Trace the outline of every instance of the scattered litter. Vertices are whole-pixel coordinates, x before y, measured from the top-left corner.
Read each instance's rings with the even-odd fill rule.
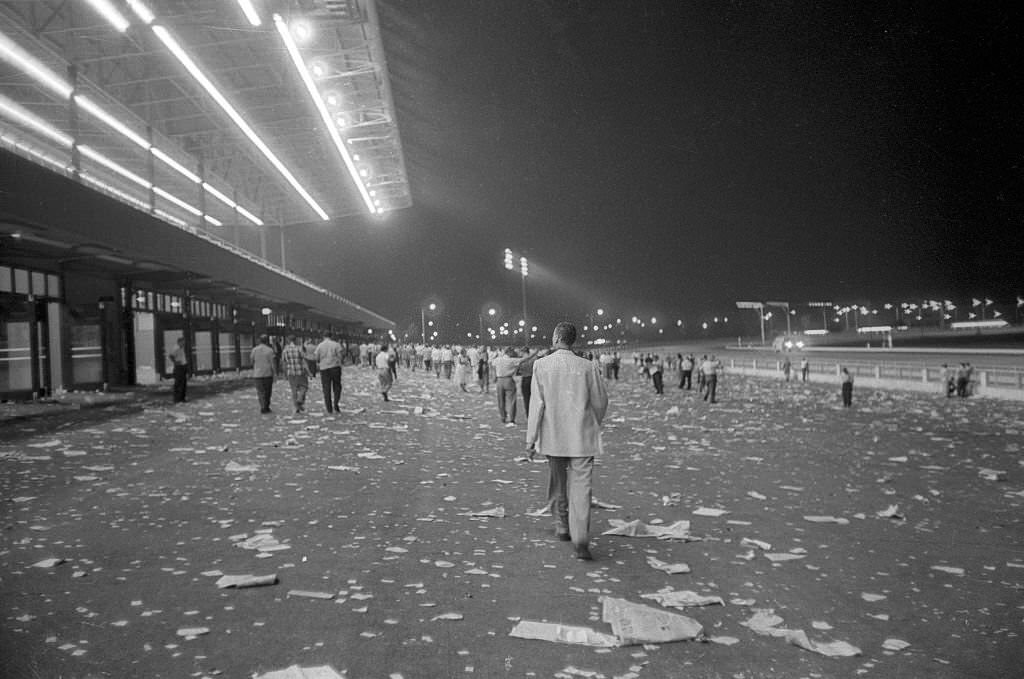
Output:
[[[244,575],[224,575],[217,580],[216,584],[218,588],[242,588],[275,585],[277,582],[277,574],[265,575],[256,575],[246,574]]]
[[[655,569],[663,571],[669,574],[691,573],[691,570],[690,566],[684,563],[668,563],[660,560],[653,556],[647,556],[646,560],[649,566]]]
[[[740,544],[744,546],[756,547],[764,551],[770,551],[773,546],[769,543],[755,539],[747,538],[743,538]]]
[[[254,464],[243,465],[230,460],[224,467],[224,471],[231,473],[238,473],[255,472],[259,470],[259,466]]]
[[[187,639],[192,639],[198,636],[207,635],[210,631],[210,629],[205,627],[195,627],[193,628],[183,628],[177,630],[176,634]]]
[[[908,648],[911,644],[902,640],[894,638],[887,638],[882,645],[883,649],[891,651],[900,651]]]
[[[700,507],[692,513],[695,515],[705,517],[719,517],[730,512],[726,510],[712,508]]]
[[[803,516],[804,520],[815,523],[831,523],[841,525],[849,524],[849,520],[841,517],[827,516]]]
[[[898,505],[891,505],[884,510],[876,512],[876,516],[880,518],[889,518],[897,520],[904,520],[905,516],[901,513],[899,511]]]
[[[946,566],[932,566],[931,569],[947,573],[954,575],[962,576],[965,574],[965,570],[963,568]]]
[[[432,617],[431,621],[449,620],[454,621],[463,620],[464,618],[463,614],[456,612],[449,612]]]
[[[978,471],[980,477],[986,480],[995,481],[1008,481],[1007,471],[1003,470],[999,470],[983,468]]]
[[[253,679],[345,679],[344,675],[340,674],[330,666],[301,667],[296,664],[287,668],[264,673],[253,676]]]
[[[608,519],[613,527],[601,534],[606,535],[615,535],[631,537],[653,537],[659,539],[675,539],[687,541],[697,541],[702,538],[693,536],[689,533],[690,521],[680,520],[668,526],[662,526],[647,524],[637,520],[627,522],[616,519]]]
[[[775,553],[767,552],[763,555],[770,561],[776,563],[801,559],[805,558],[806,555],[789,553]]]
[[[527,620],[520,620],[510,632],[509,636],[520,638],[605,648],[614,648],[620,645],[617,638],[609,634],[599,632],[590,628]]]
[[[289,590],[287,594],[290,597],[296,597],[320,599],[327,600],[334,599],[335,594],[327,592],[300,590]]]
[[[32,567],[43,568],[52,568],[58,565],[65,563],[67,561],[63,558],[49,558],[32,564]]]
[[[654,593],[640,594],[641,598],[654,600],[663,606],[677,608],[701,607],[712,605],[725,605],[724,601],[720,596],[701,595],[693,591],[685,590],[673,590],[669,587]]]
[[[844,641],[818,642],[810,640],[803,630],[778,627],[784,620],[770,609],[763,609],[758,611],[749,619],[739,623],[758,634],[763,635],[783,638],[789,643],[813,652],[830,657],[845,657],[861,655],[860,649]]]

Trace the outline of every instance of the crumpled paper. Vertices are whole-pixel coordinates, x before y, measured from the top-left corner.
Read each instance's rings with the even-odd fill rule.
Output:
[[[813,652],[830,657],[843,657],[858,656],[862,654],[860,649],[844,641],[819,642],[811,640],[803,630],[777,627],[784,621],[781,617],[777,615],[770,609],[757,610],[751,618],[739,623],[758,634],[783,638],[789,643]]]
[[[216,584],[218,588],[242,588],[273,585],[277,583],[277,574],[259,576],[248,574],[242,575],[224,575],[217,580]]]
[[[667,588],[654,593],[642,594],[641,598],[654,600],[663,606],[678,608],[699,607],[711,605],[724,605],[724,600],[717,596],[701,595],[693,591],[687,590],[674,590]]]
[[[689,565],[684,563],[668,563],[660,560],[652,556],[647,556],[646,560],[649,566],[655,569],[663,571],[669,574],[691,573],[691,569]]]
[[[627,521],[615,519],[608,519],[613,527],[602,534],[605,535],[617,535],[631,537],[653,537],[659,539],[672,539],[688,541],[697,541],[701,538],[689,534],[690,522],[685,520],[680,520],[666,526],[646,524],[639,520]]]

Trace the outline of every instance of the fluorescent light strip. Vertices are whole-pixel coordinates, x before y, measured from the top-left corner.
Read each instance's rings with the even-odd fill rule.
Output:
[[[110,185],[86,172],[82,172],[79,177],[86,183],[91,184],[131,205],[143,211],[148,211],[149,207],[145,202],[121,190]]]
[[[153,186],[154,193],[177,205],[183,209],[196,216],[201,216],[202,212],[199,209],[195,207],[158,186]]]
[[[86,96],[75,94],[73,88],[46,66],[27,53],[4,34],[0,33],[0,58],[22,70],[64,100],[69,100],[73,95],[79,107],[143,149],[152,151],[154,155],[194,183],[200,183],[200,178],[162,151],[131,130]],[[73,138],[59,131],[10,99],[0,94],[0,110],[6,113],[8,117],[33,129],[44,136],[66,148],[70,148],[74,142]],[[225,195],[204,182],[203,186],[213,195],[232,209],[236,209],[254,224],[262,226],[264,222],[250,212],[243,209]]]
[[[143,3],[138,0],[127,0],[128,5],[143,22],[144,24],[149,25],[155,20],[155,16]]]
[[[88,3],[105,19],[121,33],[126,32],[130,24],[126,18],[107,0],[87,0]]]
[[[223,222],[209,215],[204,215],[204,219],[209,223],[215,226],[219,227],[223,226]]]
[[[252,26],[260,26],[262,23],[261,19],[259,15],[252,4],[251,0],[238,0],[238,3],[246,18]]]
[[[155,209],[154,214],[163,220],[175,225],[180,228],[187,229],[189,228],[187,222],[161,209]]]
[[[75,94],[74,99],[77,105],[87,112],[131,141],[144,150],[149,150],[151,145],[148,141],[138,134],[133,131],[103,109],[97,104],[87,97],[83,95]]]
[[[67,149],[71,148],[73,144],[72,138],[49,125],[26,109],[4,96],[0,94],[0,111],[9,119],[22,124]]]
[[[234,201],[218,190],[207,182],[203,182],[202,185],[204,189],[223,203],[232,209],[239,207]]]
[[[86,145],[80,145],[78,148],[81,154],[108,168],[117,174],[148,190],[152,186],[150,182],[128,170],[127,169]]]
[[[68,164],[66,159],[60,159],[49,155],[27,145],[22,141],[16,137],[0,133],[0,142],[23,153],[31,156],[42,164],[53,168],[61,172],[70,173],[72,169]]]
[[[263,221],[252,213],[240,206],[235,209],[237,209],[240,214],[258,226],[264,225]]]
[[[344,142],[341,138],[336,124],[328,111],[311,75],[304,62],[283,18],[278,14],[274,14],[273,18],[275,25],[298,72],[323,121],[328,132],[369,210],[373,213],[377,213],[378,209],[374,204]]]
[[[274,166],[315,212],[325,221],[330,218],[327,214],[255,132],[185,52],[164,26],[154,25],[151,29],[193,77],[222,108],[240,129]]]
[[[179,163],[165,152],[154,146],[151,150],[153,155],[188,179],[194,183],[198,184],[202,183],[200,177]]]
[[[57,94],[62,99],[68,99],[73,91],[72,87],[62,78],[58,76],[5,35],[0,32],[0,55],[5,61],[21,69],[31,76],[38,82]]]

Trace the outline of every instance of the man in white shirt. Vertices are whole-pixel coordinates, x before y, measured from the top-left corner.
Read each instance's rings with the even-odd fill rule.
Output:
[[[548,497],[555,523],[555,533],[560,540],[573,541],[576,559],[592,560],[589,548],[590,511],[594,457],[602,453],[601,424],[607,410],[608,397],[598,364],[575,355],[572,350],[577,335],[575,325],[563,322],[557,325],[553,334],[553,353],[536,361],[533,367],[533,396],[529,415],[526,442],[531,458],[537,451],[548,457],[549,471]]]
[[[317,347],[315,351],[322,384],[324,401],[327,413],[337,412],[341,394],[342,349],[340,344],[331,337],[329,333],[325,333],[323,340]]]
[[[722,365],[720,360],[716,356],[712,355],[711,357],[704,360],[701,366],[706,385],[703,399],[712,403],[717,403],[716,397],[718,377],[722,370]]]

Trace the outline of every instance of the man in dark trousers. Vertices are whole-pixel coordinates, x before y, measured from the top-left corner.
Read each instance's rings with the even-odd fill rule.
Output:
[[[526,440],[531,459],[537,451],[547,457],[549,468],[548,498],[555,522],[555,531],[557,538],[574,543],[576,559],[590,561],[592,557],[589,548],[590,512],[594,458],[602,452],[601,424],[607,410],[608,397],[598,364],[578,356],[571,350],[577,336],[575,325],[562,321],[555,328],[553,335],[553,352],[533,364],[533,388]]]
[[[185,346],[185,338],[180,336],[177,340],[177,347],[167,356],[173,362],[173,403],[178,403],[187,401],[186,396],[188,369],[188,358]]]

